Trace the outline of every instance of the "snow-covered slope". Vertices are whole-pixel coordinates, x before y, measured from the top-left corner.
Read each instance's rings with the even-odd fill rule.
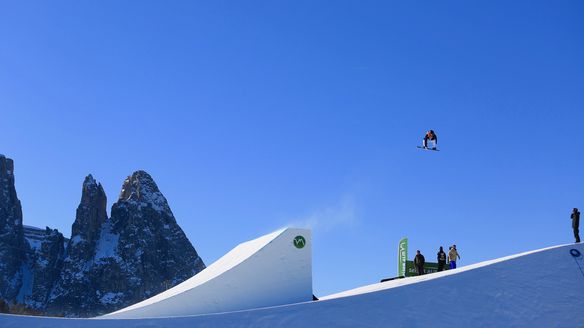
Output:
[[[85,328],[102,327],[124,328],[145,327],[384,327],[584,327],[584,246],[580,244],[571,244],[544,249],[477,264],[446,272],[370,285],[323,298],[319,301],[218,314],[150,319],[64,319],[0,316],[0,327],[72,327],[81,326]]]
[[[110,318],[134,318],[190,315],[223,312],[294,303],[312,300],[312,276],[310,230],[287,228],[239,245],[210,266],[186,281],[166,291],[146,300],[113,313],[103,316]],[[295,246],[296,237],[304,239],[300,248]]]

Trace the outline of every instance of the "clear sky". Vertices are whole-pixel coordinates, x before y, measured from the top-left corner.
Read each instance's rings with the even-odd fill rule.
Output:
[[[410,240],[410,259],[419,248],[429,261],[434,259],[438,246],[458,245],[463,265],[543,247],[572,242],[570,209],[584,206],[584,1],[577,1],[155,1],[0,1],[0,152],[15,160],[16,185],[27,225],[57,228],[69,237],[84,177],[90,173],[105,186],[109,207],[117,199],[123,180],[137,169],[149,171],[168,200],[177,220],[207,265],[238,244],[289,224],[313,227],[314,290],[318,296],[374,282],[396,274],[397,242],[406,235]],[[434,129],[438,133],[440,153],[416,149],[426,129]]]

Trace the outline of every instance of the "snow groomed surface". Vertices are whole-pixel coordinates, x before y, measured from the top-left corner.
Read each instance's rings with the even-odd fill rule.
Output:
[[[135,318],[181,316],[226,312],[295,303],[312,300],[313,291],[312,286],[311,230],[287,228],[241,244],[198,274],[173,288],[141,302],[102,317],[105,318]]]
[[[66,319],[10,316],[0,315],[0,327],[45,327],[66,328],[73,327],[96,328],[100,327],[125,328],[150,327],[329,327],[584,327],[584,246],[580,244],[570,244],[524,253],[444,272],[374,284],[321,298],[321,300],[278,306],[216,314],[146,319]]]

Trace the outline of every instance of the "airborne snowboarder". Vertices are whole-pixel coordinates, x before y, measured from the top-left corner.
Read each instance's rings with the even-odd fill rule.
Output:
[[[425,135],[424,139],[423,140],[423,147],[424,149],[428,149],[428,140],[430,140],[432,144],[432,150],[438,150],[436,149],[437,145],[437,136],[433,130],[429,130]]]

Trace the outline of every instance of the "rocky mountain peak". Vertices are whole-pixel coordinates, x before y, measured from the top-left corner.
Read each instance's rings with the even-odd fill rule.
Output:
[[[14,170],[14,165],[13,160],[2,155],[0,155],[0,229],[16,226],[22,226],[22,214],[20,201],[18,200],[15,187]]]
[[[26,248],[24,243],[24,239],[22,221],[22,211],[21,204],[16,194],[14,174],[14,165],[13,160],[8,158],[4,155],[0,155],[0,295],[8,299],[17,295],[22,283],[22,274],[20,271],[21,265],[26,256]]]
[[[119,200],[112,206],[110,219],[106,212],[107,198],[102,186],[90,173],[83,181],[81,198],[73,225],[71,238],[67,240],[55,229],[23,228],[21,206],[15,192],[13,161],[0,154],[0,299],[24,304],[47,313],[71,316],[93,316],[114,311],[148,298],[190,278],[206,267],[204,263],[176,221],[165,198],[150,175],[143,171],[136,171],[124,181]]]
[[[95,189],[98,185],[97,181],[94,178],[91,174],[90,174],[85,177],[83,184],[83,190],[91,190]]]
[[[14,182],[14,165],[13,160],[4,156],[0,154],[0,206],[5,206],[10,207],[15,206],[18,202],[18,206],[20,206],[20,203],[17,198],[16,193]]]
[[[109,220],[105,215],[105,195],[100,185],[89,175],[84,180],[82,201],[78,208],[77,217],[74,227],[79,223],[79,229],[75,229],[69,244],[60,280],[52,292],[48,311],[64,311],[66,315],[89,316],[111,312],[150,297],[191,277],[206,267],[176,221],[165,198],[150,175],[144,171],[137,171],[125,179],[118,201],[113,204]],[[88,242],[89,238],[81,231],[95,231],[87,222],[101,222],[94,236],[95,242]],[[79,235],[75,235],[75,231],[80,231]]]
[[[102,185],[95,180],[91,174],[89,174],[84,180],[82,190],[82,203],[85,199],[87,201],[91,201],[92,199],[96,197],[100,197],[105,194]]]
[[[124,181],[118,201],[118,203],[142,204],[149,205],[159,212],[169,210],[169,207],[165,198],[152,178],[147,172],[140,170],[135,172]]]
[[[84,180],[82,188],[82,194],[81,201],[77,209],[76,219],[72,227],[72,238],[83,239],[88,241],[91,243],[99,237],[99,230],[101,226],[107,218],[107,213],[106,209],[107,203],[107,198],[105,193],[101,184],[96,181],[90,173]]]
[[[13,160],[9,158],[2,154],[0,154],[0,177],[4,178],[8,176],[13,176],[13,172],[14,168]]]

